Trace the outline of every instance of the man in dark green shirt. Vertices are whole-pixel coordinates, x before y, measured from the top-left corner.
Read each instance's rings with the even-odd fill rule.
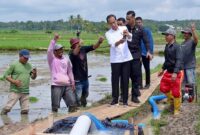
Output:
[[[12,108],[16,103],[19,99],[20,103],[21,109],[21,114],[27,114],[29,110],[29,90],[30,78],[35,79],[37,76],[37,72],[35,68],[33,69],[30,63],[28,63],[29,57],[30,59],[30,54],[28,50],[24,49],[19,52],[19,61],[16,61],[11,64],[4,74],[3,78],[10,82],[10,91],[11,93],[9,95],[7,104],[6,104],[1,113],[2,114],[7,114]]]

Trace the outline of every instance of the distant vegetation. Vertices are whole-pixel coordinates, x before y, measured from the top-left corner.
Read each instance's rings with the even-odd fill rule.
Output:
[[[84,41],[84,45],[88,45],[96,43],[99,35],[104,35],[106,30],[108,29],[107,25],[105,21],[99,22],[94,22],[85,20],[79,15],[75,16],[71,15],[66,21],[62,20],[52,21],[45,21],[35,22],[31,21],[23,22],[0,22],[0,50],[17,50],[22,48],[26,48],[32,50],[46,50],[48,46],[50,41],[53,37],[53,32],[57,32],[61,35],[61,39],[57,42],[64,45],[66,50],[70,49],[69,39],[76,36],[77,29],[81,31],[80,39],[81,37]],[[188,26],[192,22],[196,22],[196,28],[200,31],[200,20],[186,20],[180,21],[176,20],[172,21],[164,21],[144,20],[145,26],[150,28],[153,33],[154,43],[157,45],[164,45],[165,43],[164,36],[161,35],[160,31],[165,31],[169,27],[175,27],[179,31],[182,28]],[[97,51],[100,52],[104,52],[109,53],[109,46],[106,40]],[[178,31],[177,37],[177,42],[180,43],[183,41],[182,36]]]
[[[62,30],[69,31],[79,30],[89,32],[97,33],[106,31],[107,27],[107,24],[104,22],[93,22],[86,20],[85,20],[79,15],[75,16],[71,15],[68,20],[68,21],[61,20],[53,21],[45,21],[35,22],[31,21],[23,22],[24,21],[18,22],[19,21],[11,22],[0,22],[0,30],[15,30],[32,31],[36,31],[40,30],[45,31],[48,33],[52,31],[58,31]]]
[[[54,32],[53,30],[51,34],[44,31],[19,31],[13,32],[13,30],[1,31],[0,29],[0,50],[18,50],[24,48],[31,50],[44,50],[46,51],[51,39],[53,38],[54,34],[53,34],[55,31]],[[65,31],[56,31],[57,32],[60,34],[61,38],[61,39],[58,40],[58,43],[63,45],[67,51],[68,49],[69,51],[70,47],[69,39],[76,36],[76,35],[75,31],[71,32]],[[83,39],[85,45],[89,45],[94,44],[96,43],[100,34],[105,35],[102,33],[96,34],[92,33],[82,32],[80,37]],[[105,52],[109,52],[109,47],[106,41],[101,45],[102,46],[95,51]]]
[[[77,16],[71,15],[66,21],[62,19],[55,21],[44,21],[36,22],[32,21],[22,22],[24,21],[18,22],[19,21],[11,22],[0,22],[0,30],[15,30],[36,31],[40,30],[45,31],[48,33],[52,31],[58,31],[62,30],[69,31],[74,31],[78,29],[82,31],[97,33],[101,32],[105,32],[107,29],[107,25],[105,21],[98,22],[94,22],[86,20],[85,20],[78,14]],[[180,20],[164,21],[146,20],[144,19],[145,26],[149,27],[153,32],[163,31],[167,29],[169,25],[170,26],[173,26],[178,29],[186,27],[192,22],[196,23],[196,27],[199,31],[200,29],[200,20]]]

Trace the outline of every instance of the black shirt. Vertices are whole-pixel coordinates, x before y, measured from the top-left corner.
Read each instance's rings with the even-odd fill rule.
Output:
[[[182,53],[180,45],[179,46],[176,42],[172,44],[166,44],[164,52],[165,60],[165,61],[162,68],[164,69],[162,70],[166,70],[171,73],[177,73],[181,70],[183,69]]]
[[[72,49],[69,53],[69,57],[72,63],[72,67],[75,81],[80,81],[87,80],[88,78],[88,72],[87,57],[87,53],[94,50],[92,45],[90,46],[82,46],[78,55],[74,55],[72,51]]]
[[[131,53],[133,57],[133,59],[140,59],[141,57],[141,40],[143,40],[147,50],[149,51],[149,40],[145,31],[144,32],[144,28],[137,25],[135,25],[132,29],[130,25],[127,25],[127,28],[130,33],[132,33],[132,40],[130,43],[128,40],[128,46]]]

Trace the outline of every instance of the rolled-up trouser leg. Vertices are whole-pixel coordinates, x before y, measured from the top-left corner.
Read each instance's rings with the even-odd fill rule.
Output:
[[[24,94],[22,93],[20,98],[19,101],[20,99],[21,113],[23,114],[27,114],[29,110],[29,94]]]
[[[11,109],[16,103],[19,99],[20,97],[20,93],[11,92],[8,97],[8,100],[4,108],[3,109],[9,112]]]

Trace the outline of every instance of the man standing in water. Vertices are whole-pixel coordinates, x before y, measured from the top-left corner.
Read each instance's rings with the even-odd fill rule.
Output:
[[[96,49],[101,45],[104,40],[104,38],[100,36],[96,44],[87,46],[81,46],[83,45],[83,41],[81,39],[77,38],[72,38],[70,39],[71,49],[69,53],[69,57],[72,63],[73,67],[73,72],[75,80],[75,84],[76,90],[75,89],[76,98],[78,106],[81,106],[86,107],[87,103],[87,98],[89,94],[89,87],[88,72],[87,55],[87,53]]]
[[[182,72],[183,67],[182,58],[182,53],[180,47],[181,46],[177,44],[175,39],[176,35],[176,34],[175,30],[171,28],[161,34],[165,35],[165,39],[167,43],[165,47],[164,53],[165,59],[162,69],[158,74],[158,76],[163,76],[160,83],[160,91],[164,93],[167,97],[167,102],[168,102],[170,106],[170,110],[173,111],[174,115],[176,115],[180,113],[181,99],[182,99],[181,94],[181,86],[184,75],[183,70]]]
[[[47,58],[51,74],[51,92],[52,110],[53,112],[57,112],[60,105],[61,97],[65,102],[65,104],[69,107],[68,111],[70,112],[74,112],[76,109],[75,94],[74,96],[75,85],[74,78],[72,70],[72,66],[70,60],[63,55],[64,50],[62,45],[56,43],[59,38],[59,35],[57,34],[56,33],[53,40],[51,40],[47,53]]]
[[[34,70],[29,62],[28,64],[29,57],[30,59],[30,54],[28,50],[24,49],[19,52],[19,61],[17,61],[11,64],[4,74],[4,76],[3,76],[6,80],[10,82],[10,89],[11,93],[9,95],[7,104],[6,104],[1,113],[2,114],[7,114],[12,108],[16,103],[19,99],[20,103],[21,109],[21,114],[28,114],[29,108],[29,90],[30,78],[35,79],[37,76],[37,71],[35,67]]]

